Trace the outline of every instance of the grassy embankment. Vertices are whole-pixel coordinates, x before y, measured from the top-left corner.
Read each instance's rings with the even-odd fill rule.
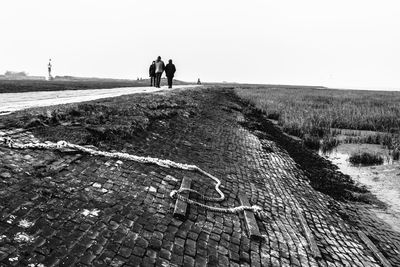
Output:
[[[253,88],[241,87],[236,89],[237,95],[253,104],[265,114],[269,119],[276,120],[285,132],[291,135],[300,137],[309,148],[316,149],[330,150],[342,142],[349,143],[357,143],[380,144],[391,150],[393,159],[399,159],[400,105],[400,92],[344,90],[309,88],[275,88],[271,86]]]
[[[142,140],[152,128],[161,126],[168,128],[164,121],[167,120],[180,121],[189,116],[195,114],[195,105],[187,100],[184,93],[176,94],[171,93],[167,96],[159,94],[135,94],[112,98],[107,98],[88,102],[67,104],[55,106],[33,108],[25,110],[18,111],[8,115],[2,116],[0,121],[4,128],[24,128],[31,129],[35,135],[49,141],[54,141],[65,140],[74,143],[84,145],[94,145],[105,150],[114,149],[120,150],[129,144],[135,143],[134,140]]]
[[[44,91],[78,90],[93,89],[102,89],[124,87],[138,87],[149,86],[151,82],[147,79],[143,80],[125,80],[115,79],[79,78],[69,78],[67,79],[59,78],[51,81],[41,80],[0,80],[0,93],[16,93],[21,92]],[[189,84],[181,81],[175,80],[174,85]],[[162,78],[162,85],[166,85],[166,80]]]

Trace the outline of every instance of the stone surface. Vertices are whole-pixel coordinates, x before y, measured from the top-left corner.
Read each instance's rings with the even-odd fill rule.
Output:
[[[238,194],[245,194],[251,203],[262,207],[263,213],[255,220],[264,240],[254,241],[248,237],[243,214],[218,214],[193,205],[188,206],[187,217],[182,222],[173,217],[174,200],[170,199],[169,193],[180,186],[183,177],[192,178],[191,188],[210,196],[215,196],[214,183],[208,178],[192,172],[121,160],[122,164],[115,159],[45,150],[14,150],[0,145],[0,174],[11,173],[0,178],[0,266],[55,266],[182,266],[382,266],[380,261],[358,235],[357,230],[365,233],[392,266],[400,266],[400,234],[389,229],[370,212],[364,204],[341,202],[313,189],[309,183],[307,173],[288,152],[294,145],[270,125],[253,122],[264,127],[265,134],[262,136],[242,123],[251,119],[229,89],[205,89],[169,93],[184,95],[191,107],[185,119],[163,118],[152,126],[147,134],[130,141],[133,147],[125,149],[128,153],[156,157],[199,166],[221,180],[226,200],[219,203],[204,203],[221,207],[230,207],[240,205]],[[1,129],[1,136],[7,135],[20,142],[36,142],[40,140],[29,132],[16,129]],[[296,210],[296,204],[301,208],[304,219],[322,256],[315,259]],[[308,158],[309,152],[298,151]],[[30,238],[20,238],[22,234]]]
[[[245,210],[244,213],[244,218],[249,237],[252,239],[257,240],[261,240],[262,238],[253,212],[251,211]],[[240,204],[244,206],[251,206],[246,196],[241,194],[240,193],[239,198]]]
[[[187,202],[177,199],[175,205],[174,211],[173,213],[174,217],[178,218],[179,219],[184,220],[186,216],[187,210],[187,206],[188,206]],[[181,184],[180,189],[190,189],[191,185],[191,179],[187,177],[184,177]],[[187,198],[189,197],[189,193],[187,192],[182,192],[181,194],[182,196]]]

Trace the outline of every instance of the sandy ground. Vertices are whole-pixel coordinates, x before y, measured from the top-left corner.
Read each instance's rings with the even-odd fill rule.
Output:
[[[166,85],[160,88],[148,87],[130,87],[107,89],[77,90],[53,91],[23,92],[25,93],[4,93],[0,95],[0,115],[5,115],[15,111],[33,107],[37,107],[80,102],[104,98],[119,96],[129,94],[154,92],[162,90],[169,90]],[[194,87],[198,85],[186,85],[184,86],[175,86],[172,88]]]

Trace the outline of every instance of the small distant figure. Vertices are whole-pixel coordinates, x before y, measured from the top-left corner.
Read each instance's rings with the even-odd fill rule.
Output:
[[[149,75],[151,83],[151,86],[156,86],[156,72],[155,61],[153,61],[149,68]]]
[[[176,68],[174,64],[173,64],[171,59],[169,59],[169,61],[165,68],[165,70],[168,82],[168,88],[172,88],[173,78],[176,71]]]
[[[201,82],[199,77],[197,83],[199,85],[201,85]]]
[[[51,78],[53,78],[51,73],[52,69],[51,59],[49,59],[48,68],[48,79],[51,80],[53,79]]]
[[[160,88],[161,76],[165,69],[165,65],[163,61],[162,61],[160,56],[159,55],[155,63],[156,85],[155,87]]]

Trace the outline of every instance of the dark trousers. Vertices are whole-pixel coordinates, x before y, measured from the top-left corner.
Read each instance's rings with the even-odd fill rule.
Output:
[[[156,84],[156,80],[155,79],[156,77],[155,76],[151,76],[150,78],[151,82],[151,86],[155,86]]]
[[[173,78],[175,76],[167,76],[168,83],[168,87],[171,88],[172,88]]]
[[[156,85],[155,86],[159,88],[160,88],[160,85],[162,73],[156,73],[156,75],[155,79]]]

